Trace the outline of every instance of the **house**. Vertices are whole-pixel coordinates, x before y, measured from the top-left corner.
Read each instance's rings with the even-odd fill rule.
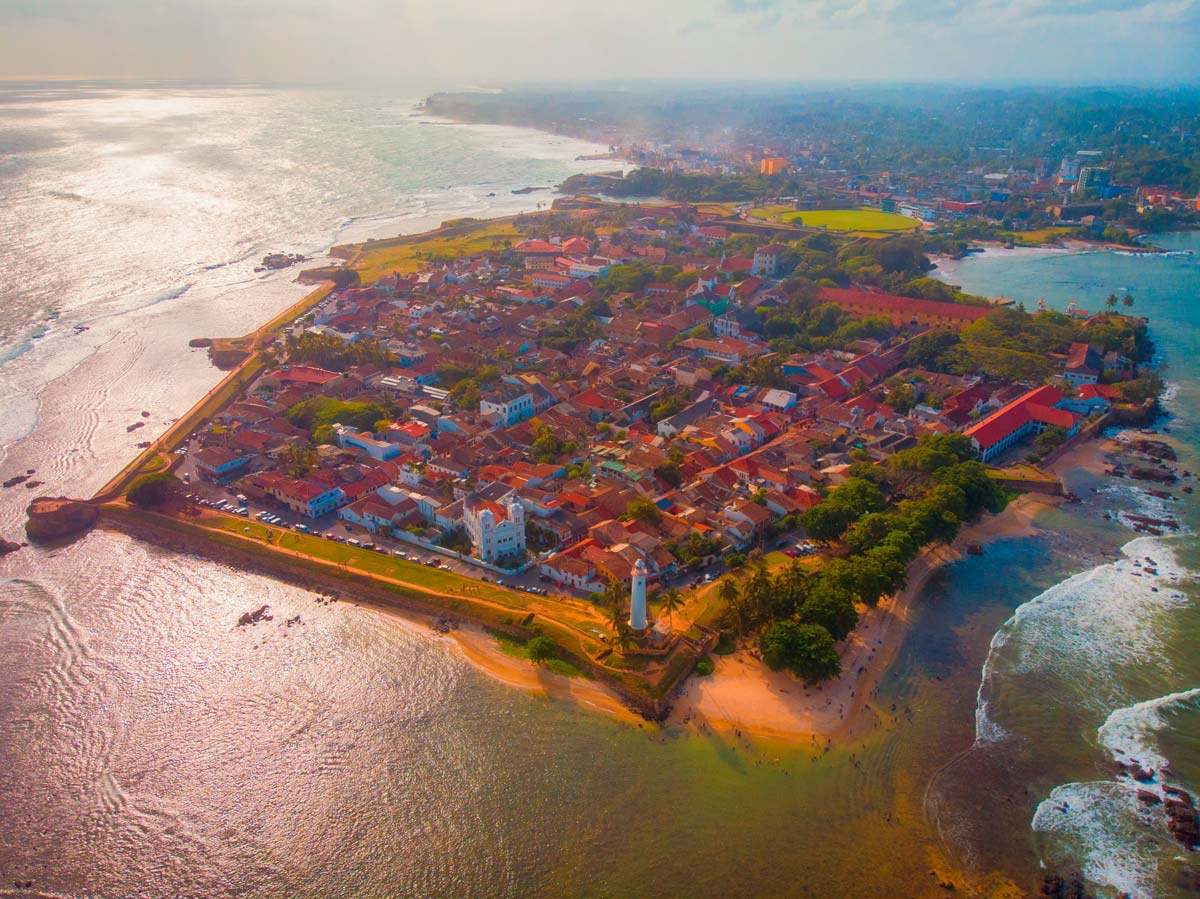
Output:
[[[1077,391],[1074,397],[1065,398],[1058,403],[1057,407],[1080,415],[1089,416],[1095,414],[1102,414],[1110,409],[1116,394],[1111,386],[1099,384],[1083,384]]]
[[[755,250],[751,271],[753,275],[765,278],[775,278],[781,270],[782,257],[787,250],[786,246],[779,244],[768,244]]]
[[[254,476],[256,485],[261,491],[297,513],[313,519],[333,511],[346,503],[346,497],[340,487],[287,477],[276,472],[264,472]]]
[[[533,416],[535,412],[535,406],[532,394],[526,388],[507,382],[501,382],[491,391],[487,397],[480,400],[480,414],[495,416],[500,425],[508,427]]]
[[[1060,391],[1051,386],[1043,386],[1027,392],[980,421],[963,432],[971,441],[981,460],[987,462],[1030,434],[1040,433],[1048,427],[1060,427],[1071,436],[1078,430],[1078,421],[1068,410],[1057,407],[1064,397]]]
[[[192,454],[192,458],[198,471],[201,476],[214,481],[222,479],[231,475],[247,465],[253,456],[231,450],[225,447],[214,446],[201,449]]]
[[[1087,384],[1096,384],[1103,369],[1103,355],[1097,347],[1085,343],[1077,342],[1071,345],[1065,368],[1064,377],[1070,383],[1076,386]]]
[[[373,438],[367,431],[354,431],[340,424],[334,424],[333,428],[338,446],[345,448],[355,448],[360,449],[368,456],[379,461],[387,461],[400,455],[401,449],[398,445]]]

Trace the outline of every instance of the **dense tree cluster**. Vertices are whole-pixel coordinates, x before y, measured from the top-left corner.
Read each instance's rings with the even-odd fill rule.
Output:
[[[809,538],[825,542],[841,540],[847,554],[829,559],[811,575],[796,561],[773,577],[762,563],[741,587],[732,577],[722,582],[718,592],[729,608],[730,625],[739,633],[761,626],[763,657],[774,667],[788,667],[812,681],[838,672],[829,662],[826,647],[846,638],[858,621],[856,603],[871,605],[904,586],[908,565],[926,543],[953,540],[961,524],[983,511],[999,511],[1006,497],[973,456],[969,441],[957,434],[927,436],[911,449],[896,454],[880,465],[858,463],[852,476],[801,517]],[[828,639],[820,638],[812,628],[822,631]],[[806,627],[802,640],[796,627]]]
[[[384,367],[390,364],[392,357],[380,341],[368,338],[352,342],[345,341],[333,335],[304,331],[299,337],[289,336],[285,342],[289,362],[309,364],[331,371],[342,372],[354,366],[368,364]]]

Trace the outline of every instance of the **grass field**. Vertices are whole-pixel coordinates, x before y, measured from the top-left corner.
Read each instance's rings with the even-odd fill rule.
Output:
[[[528,652],[528,641],[522,642],[498,631],[489,630],[490,634],[496,639],[499,649],[505,654],[511,657],[531,661]],[[569,677],[582,677],[591,679],[590,675],[582,671],[575,665],[565,660],[557,658],[550,658],[541,663],[542,667],[554,673]]]
[[[1075,236],[1075,229],[1071,228],[1051,228],[1020,232],[998,232],[999,239],[1011,242],[1016,246],[1029,247],[1037,247],[1056,243],[1063,239]]]
[[[491,249],[504,249],[524,238],[510,222],[481,222],[476,225],[455,228],[456,233],[415,236],[364,244],[352,267],[359,271],[362,282],[368,284],[390,272],[410,273],[422,268],[424,257],[463,257]]]
[[[796,211],[790,207],[774,206],[751,210],[750,215],[755,218],[840,232],[855,232],[857,236],[871,236],[915,230],[920,226],[914,219],[873,209],[815,210]]]

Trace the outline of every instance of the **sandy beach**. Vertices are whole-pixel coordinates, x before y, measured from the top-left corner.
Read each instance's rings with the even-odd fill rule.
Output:
[[[479,672],[508,686],[555,699],[569,701],[618,719],[634,723],[643,723],[644,719],[624,704],[616,693],[597,681],[583,677],[570,677],[556,673],[527,660],[508,655],[501,650],[495,637],[478,625],[463,622],[446,634],[434,629],[434,619],[408,610],[397,610],[368,605],[372,609],[398,622],[403,626],[432,640],[443,642]]]
[[[930,545],[910,564],[908,582],[903,591],[880,602],[878,606],[861,608],[860,623],[841,648],[842,676],[812,688],[790,672],[770,670],[749,645],[725,657],[717,657],[714,675],[689,679],[672,713],[670,723],[727,732],[734,731],[791,742],[809,742],[843,737],[872,726],[882,717],[890,718],[898,713],[873,707],[870,696],[902,644],[912,618],[913,606],[936,573],[961,557],[971,543],[985,545],[992,540],[1036,533],[1035,518],[1044,508],[1062,501],[1057,497],[1026,493],[1013,500],[1000,514],[988,516],[964,528],[952,545]]]

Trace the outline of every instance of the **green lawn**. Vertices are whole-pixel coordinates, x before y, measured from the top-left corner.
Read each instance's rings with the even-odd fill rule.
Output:
[[[915,230],[920,226],[913,218],[871,209],[846,210],[826,210],[794,211],[779,215],[779,220],[789,224],[799,224],[806,227],[821,228],[832,231],[859,232],[902,232]]]
[[[364,284],[373,283],[377,278],[392,272],[409,273],[419,270],[428,256],[462,258],[487,250],[508,248],[524,238],[510,222],[481,222],[476,225],[454,229],[462,233],[440,234],[434,232],[429,235],[374,242],[363,245],[361,254],[353,264]]]

